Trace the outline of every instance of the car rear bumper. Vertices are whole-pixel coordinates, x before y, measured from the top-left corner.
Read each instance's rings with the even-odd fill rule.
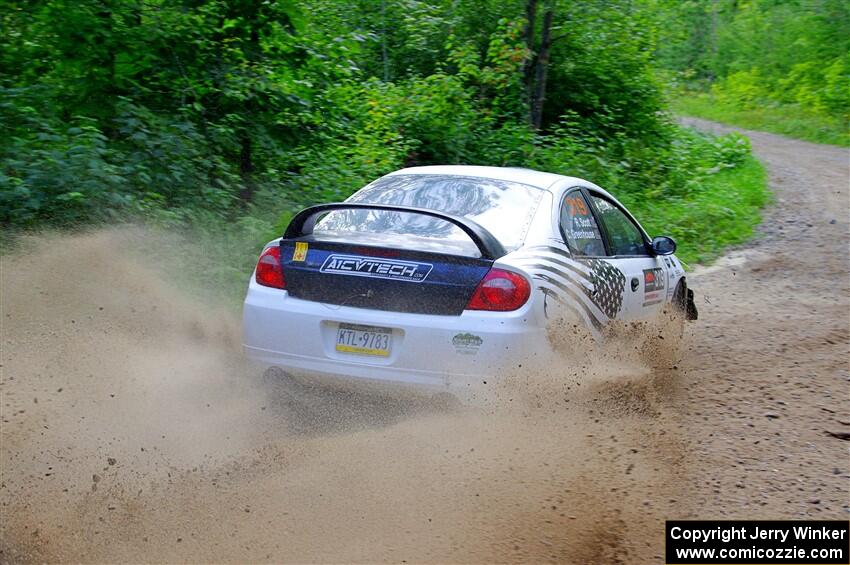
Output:
[[[516,312],[487,312],[465,311],[459,316],[448,316],[402,313],[329,305],[293,298],[283,291],[258,285],[252,280],[244,305],[243,320],[245,353],[249,359],[264,367],[276,366],[297,374],[406,384],[444,390],[465,388],[532,359],[541,360],[551,354],[545,331],[533,316],[531,301]],[[377,357],[335,351],[337,329],[340,323],[392,328],[392,346],[389,356]]]

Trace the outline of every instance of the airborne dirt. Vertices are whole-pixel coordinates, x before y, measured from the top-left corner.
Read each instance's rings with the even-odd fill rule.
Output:
[[[391,561],[635,563],[661,561],[664,518],[848,517],[848,443],[836,437],[850,432],[848,316],[848,154],[842,150],[750,132],[756,152],[770,168],[777,196],[756,242],[693,276],[702,319],[688,328],[682,357],[651,369],[626,354],[592,363],[576,355],[541,374],[517,367],[482,403],[443,411],[415,398],[384,399],[341,391],[326,400],[300,390],[298,406],[284,400],[241,364],[238,318],[232,312],[174,290],[160,270],[118,252],[126,242],[155,237],[137,230],[112,230],[75,236],[47,236],[25,240],[22,251],[2,259],[2,354],[0,454],[0,561],[146,562],[181,561]]]

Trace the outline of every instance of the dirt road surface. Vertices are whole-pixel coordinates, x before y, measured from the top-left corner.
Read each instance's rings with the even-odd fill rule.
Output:
[[[755,240],[743,249],[729,254],[714,267],[699,270],[693,284],[704,296],[700,306],[702,320],[694,328],[691,351],[685,357],[687,401],[681,408],[693,448],[689,458],[698,464],[692,476],[691,494],[694,505],[690,517],[767,518],[850,518],[850,443],[833,436],[850,433],[850,238],[848,232],[850,173],[850,150],[804,142],[766,133],[746,131],[755,153],[768,169],[776,203],[767,209]],[[730,129],[693,118],[687,122],[708,131],[725,132]]]
[[[662,563],[663,520],[677,518],[847,518],[850,513],[850,442],[840,439],[850,432],[850,265],[848,261],[848,151],[748,131],[758,157],[768,165],[776,197],[754,242],[691,276],[702,318],[688,329],[681,358],[652,369],[620,351],[598,361],[575,358],[541,373],[517,369],[478,404],[445,412],[415,398],[384,398],[344,391],[325,398],[301,389],[298,403],[284,401],[243,366],[239,350],[239,323],[231,311],[175,291],[167,274],[126,249],[171,243],[137,229],[29,238],[14,256],[3,256],[0,277],[0,371],[0,562],[328,561],[409,562],[556,561],[578,563]]]

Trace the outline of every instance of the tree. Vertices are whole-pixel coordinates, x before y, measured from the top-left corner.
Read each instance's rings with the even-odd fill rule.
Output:
[[[552,25],[554,20],[555,10],[554,0],[544,0],[544,13],[541,28],[539,42],[535,40],[535,30],[537,26],[537,14],[538,0],[527,0],[526,9],[526,16],[527,20],[525,38],[529,55],[525,67],[525,77],[529,109],[529,121],[534,130],[540,130],[542,125],[544,104],[546,96],[546,85],[549,67],[550,56],[553,39],[552,34]]]

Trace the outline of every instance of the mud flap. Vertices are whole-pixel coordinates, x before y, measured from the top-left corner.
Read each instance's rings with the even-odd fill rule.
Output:
[[[694,294],[693,290],[687,288],[686,320],[698,320],[698,312],[695,303],[694,298]]]

